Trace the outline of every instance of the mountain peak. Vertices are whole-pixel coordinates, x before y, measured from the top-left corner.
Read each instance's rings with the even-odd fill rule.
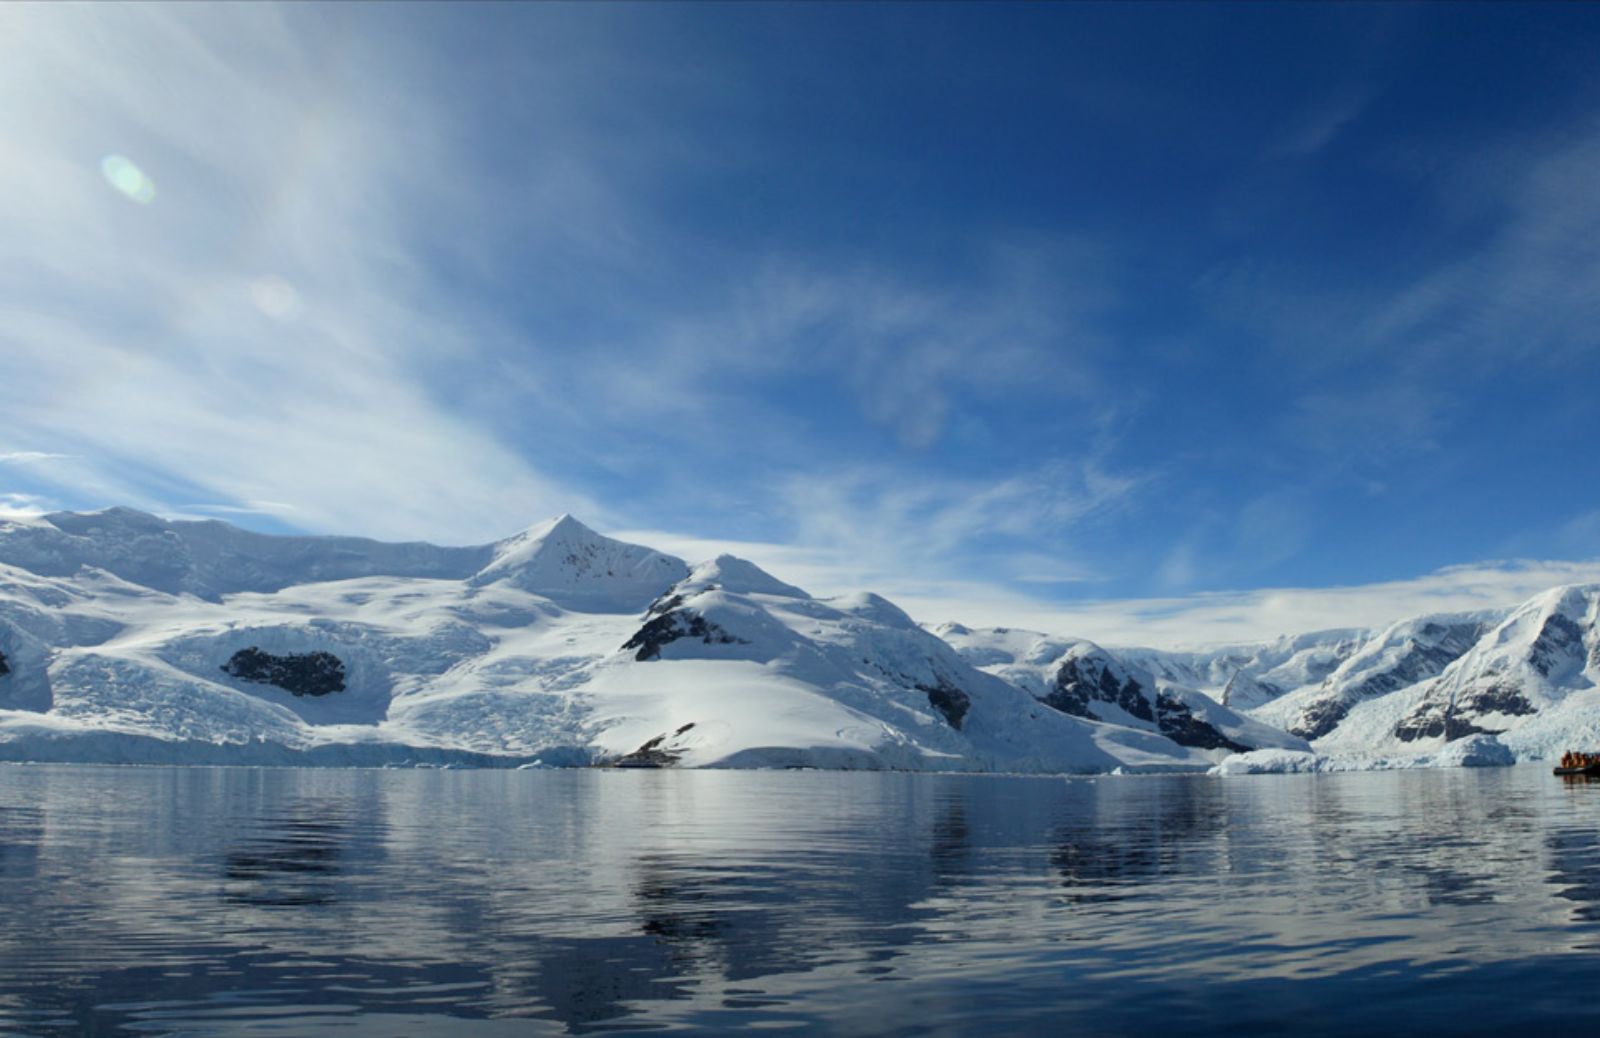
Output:
[[[564,602],[628,611],[651,601],[665,589],[689,575],[684,561],[639,545],[628,544],[602,535],[565,513],[492,546],[493,560],[468,581],[474,587],[502,583]]]
[[[568,513],[562,513],[554,517],[534,524],[498,543],[503,544],[519,540],[541,540],[553,537],[567,538],[597,537],[601,535]]]
[[[686,583],[690,585],[708,587],[714,585],[728,592],[746,594],[764,594],[803,599],[811,597],[802,588],[781,581],[750,561],[725,553],[695,566]]]

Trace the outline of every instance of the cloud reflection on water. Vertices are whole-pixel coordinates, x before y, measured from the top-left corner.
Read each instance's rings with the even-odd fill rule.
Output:
[[[56,1019],[80,1029],[231,1033],[272,1020],[301,1034],[366,1021],[354,1033],[419,1033],[450,1023],[492,1029],[502,1017],[569,1033],[672,1022],[702,1029],[789,1022],[853,1034],[1004,1022],[1025,1033],[1086,1013],[1120,1031],[1156,1022],[1172,1033],[1214,1033],[1216,1019],[1271,1021],[1296,999],[1336,1021],[1359,984],[1365,1012],[1423,997],[1482,1013],[1479,977],[1515,973],[1521,983],[1587,985],[1597,967],[1552,952],[1595,945],[1600,929],[1600,788],[1565,790],[1535,769],[1217,780],[1196,777],[1081,780],[803,773],[420,772],[9,767],[0,794],[0,899],[11,922],[0,937],[0,1027]],[[1541,1012],[1580,1012],[1556,990]]]

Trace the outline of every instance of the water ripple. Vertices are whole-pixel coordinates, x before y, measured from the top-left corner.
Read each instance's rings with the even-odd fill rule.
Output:
[[[1451,1035],[1591,1023],[1600,944],[1600,788],[1564,788],[1536,769],[1222,780],[1182,777],[1112,781],[822,773],[376,772],[228,769],[121,769],[49,766],[0,768],[0,1035],[482,1035],[791,1029],[840,1034],[1011,1033],[1199,1034],[1387,1030]]]

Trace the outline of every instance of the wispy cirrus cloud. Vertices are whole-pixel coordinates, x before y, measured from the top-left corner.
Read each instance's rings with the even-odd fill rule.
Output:
[[[1557,552],[1550,537],[1510,544],[1502,530],[1462,532],[1470,512],[1426,505],[1477,499],[1476,451],[1515,477],[1535,457],[1542,485],[1574,487],[1548,460],[1592,429],[1582,397],[1595,295],[1592,120],[1488,132],[1456,125],[1419,145],[1417,113],[1451,115],[1389,45],[1388,16],[1331,17],[1346,32],[1326,55],[1272,14],[1247,41],[1204,9],[1129,11],[1102,24],[1075,9],[958,11],[920,23],[887,8],[750,9],[710,20],[686,8],[311,5],[58,7],[0,9],[0,91],[12,116],[0,152],[0,384],[7,386],[6,452],[62,456],[4,465],[4,489],[84,507],[112,504],[235,517],[245,525],[480,542],[561,510],[602,525],[723,532],[844,560],[869,585],[946,577],[1045,596],[1105,587],[1142,595],[1336,578],[1393,529],[1390,562]],[[1152,30],[1171,18],[1195,28],[1196,49],[1178,67]],[[1269,91],[1228,76],[1251,46]],[[1550,510],[1585,515],[1596,503],[1579,488]],[[1431,33],[1443,17],[1419,12],[1402,20]],[[925,42],[885,54],[876,40]]]
[[[1311,588],[1269,588],[1160,598],[1080,602],[1068,608],[1039,607],[1032,610],[1001,608],[1003,615],[1028,616],[1017,625],[1080,635],[1110,644],[1174,647],[1211,645],[1262,640],[1282,635],[1329,629],[1378,626],[1405,618],[1434,613],[1504,608],[1558,585],[1600,582],[1600,558],[1586,561],[1522,560],[1455,565],[1415,578],[1361,585]]]
[[[54,510],[55,504],[50,499],[37,495],[8,492],[0,492],[0,518],[26,518],[38,516]]]
[[[292,500],[309,527],[461,540],[503,533],[507,515],[536,516],[590,502],[547,477],[472,416],[441,407],[429,388],[429,372],[462,354],[478,320],[445,295],[411,248],[424,223],[471,219],[455,203],[455,191],[470,175],[448,143],[425,132],[443,123],[430,96],[391,55],[375,55],[342,12],[271,7],[46,9],[23,6],[0,11],[0,86],[14,115],[0,149],[0,270],[12,288],[0,306],[0,381],[8,386],[8,434],[32,456],[72,454],[78,462],[30,473],[38,484],[93,503],[172,504],[150,482],[166,479],[230,501]],[[132,199],[102,167],[110,157],[154,188]]]
[[[9,465],[30,465],[70,459],[71,455],[40,451],[0,451],[0,464]]]
[[[1093,640],[1109,646],[1198,647],[1255,642],[1309,631],[1380,626],[1417,615],[1506,608],[1558,585],[1600,582],[1600,560],[1507,560],[1451,566],[1417,577],[1366,584],[1325,587],[1273,587],[1227,592],[1197,592],[1145,598],[1079,598],[1064,602],[1041,595],[1025,581],[951,577],[948,568],[883,564],[851,547],[725,540],[675,535],[660,531],[621,531],[614,535],[652,545],[696,562],[725,551],[748,559],[819,596],[844,594],[867,587],[886,595],[925,625],[954,620],[971,626],[1003,626]],[[1094,588],[1091,582],[1073,581],[1079,590]]]
[[[893,260],[830,268],[780,242],[755,259],[679,227],[640,200],[705,160],[618,101],[635,91],[682,91],[703,103],[719,83],[685,78],[672,62],[638,62],[612,43],[620,28],[599,16],[576,33],[590,45],[581,58],[560,46],[562,15],[539,22],[554,31],[512,75],[523,95],[507,129],[468,107],[481,84],[455,80],[449,55],[358,10],[258,6],[243,8],[12,9],[0,87],[24,112],[0,153],[0,270],[19,274],[1,335],[0,375],[14,390],[9,430],[30,452],[75,454],[78,464],[34,472],[35,484],[88,506],[122,502],[166,512],[199,499],[250,517],[263,499],[288,506],[274,513],[305,528],[448,540],[484,539],[551,512],[648,515],[723,472],[780,525],[793,519],[794,496],[755,487],[776,472],[817,479],[834,469],[829,413],[889,433],[889,451],[925,452],[952,430],[982,434],[984,410],[1014,394],[1071,398],[1088,411],[1106,258],[1085,244],[998,234],[977,245],[972,278],[910,273]],[[657,258],[689,248],[707,277],[665,270]],[[486,157],[482,136],[493,131],[524,142]]]
[[[1094,462],[1052,464],[1035,472],[996,480],[909,478],[867,468],[793,477],[783,486],[795,523],[794,542],[806,546],[822,546],[902,572],[926,572],[933,566],[952,574],[962,569],[983,569],[991,579],[1029,581],[1046,572],[1053,580],[1067,574],[1085,580],[1093,569],[1062,545],[1063,535],[1079,522],[1125,506],[1140,487],[1139,477],[1106,472]],[[1045,546],[1058,548],[1046,555]]]
[[[794,517],[782,540],[755,541],[640,528],[621,531],[614,535],[682,555],[692,562],[726,551],[748,558],[818,595],[835,595],[866,589],[918,606],[960,599],[979,609],[1002,602],[1027,609],[1039,606],[1039,588],[1091,586],[1104,577],[1091,559],[1062,542],[1061,533],[1081,521],[1106,518],[1129,506],[1142,488],[1137,477],[1112,475],[1087,462],[1072,466],[1059,464],[1032,475],[998,480],[927,478],[909,481],[887,470],[865,468],[789,478],[775,491],[788,500],[774,509]]]

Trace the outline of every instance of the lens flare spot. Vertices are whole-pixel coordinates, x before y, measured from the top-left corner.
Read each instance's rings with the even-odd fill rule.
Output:
[[[294,287],[281,278],[274,276],[263,276],[252,281],[250,288],[253,302],[262,313],[277,320],[292,321],[299,317],[303,310],[302,299]]]
[[[138,166],[124,156],[113,154],[103,158],[101,164],[102,174],[109,185],[129,199],[140,204],[147,205],[154,201],[156,194],[155,184]]]

